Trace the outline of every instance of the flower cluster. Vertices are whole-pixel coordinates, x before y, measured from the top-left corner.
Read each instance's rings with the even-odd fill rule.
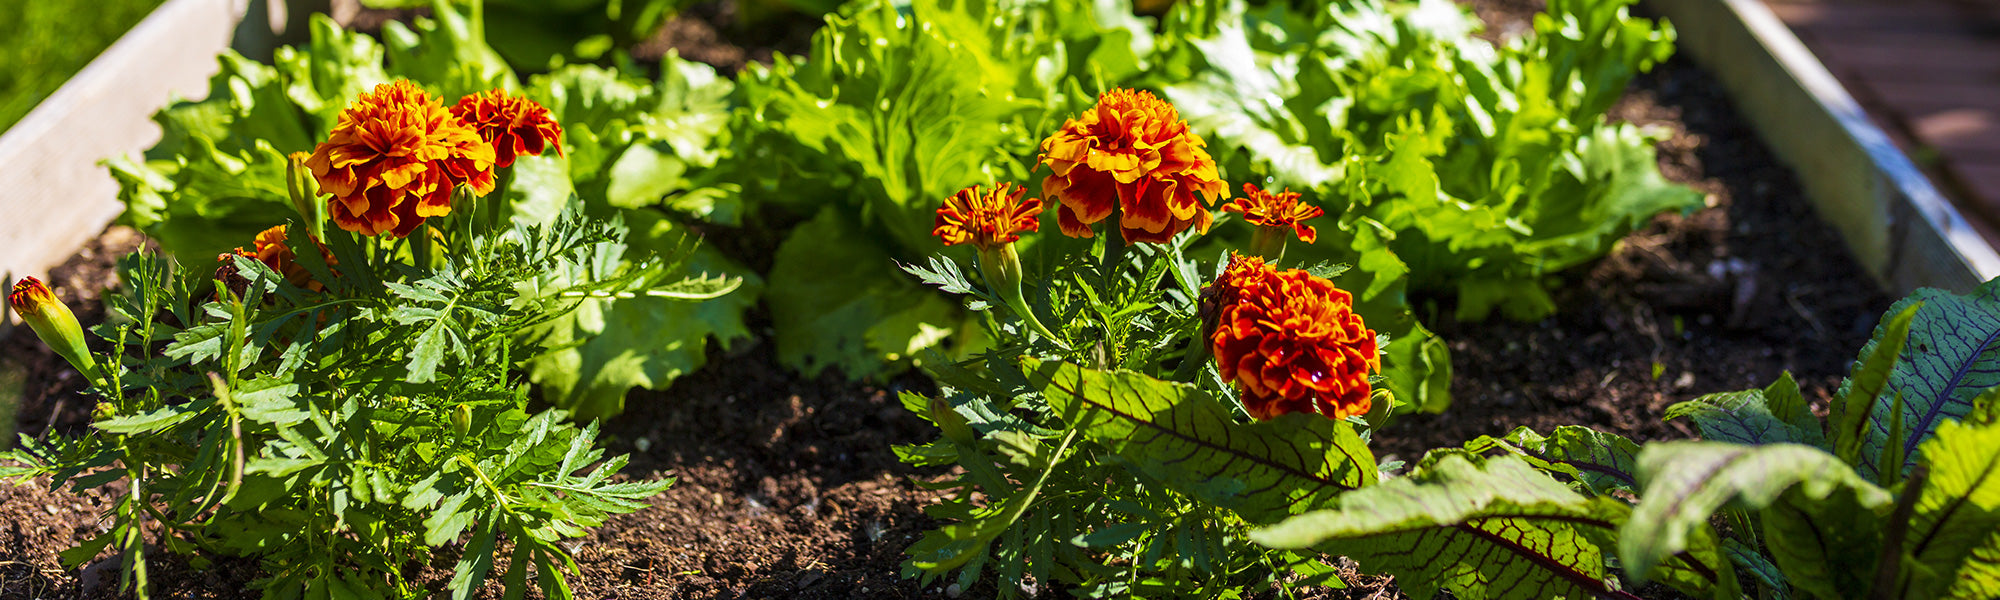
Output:
[[[1327,280],[1297,269],[1278,271],[1258,257],[1235,255],[1219,279],[1203,293],[1216,322],[1208,341],[1224,379],[1231,381],[1241,392],[1242,403],[1252,418],[1267,419],[1286,413],[1314,413],[1337,419],[1364,414],[1371,408],[1369,373],[1380,368],[1376,336],[1352,310],[1352,297]]]
[[[1300,270],[1277,271],[1270,263],[1282,255],[1285,238],[1292,235],[1309,244],[1316,240],[1316,230],[1304,222],[1325,215],[1324,210],[1300,201],[1300,194],[1287,189],[1274,193],[1246,183],[1241,196],[1220,209],[1241,214],[1257,229],[1249,256],[1233,255],[1221,278],[1203,292],[1204,348],[1213,354],[1223,375],[1239,389],[1247,412],[1258,420],[1300,411],[1339,419],[1366,413],[1371,408],[1369,374],[1381,368],[1376,336],[1353,311],[1352,297],[1326,280]],[[1125,242],[1167,243],[1191,226],[1204,233],[1213,220],[1207,206],[1227,194],[1214,161],[1172,106],[1146,91],[1115,89],[1101,95],[1096,105],[1042,142],[1040,162],[1053,170],[1042,182],[1045,195],[1058,201],[1058,224],[1064,235],[1093,238],[1093,224],[1113,217]],[[1038,231],[1043,202],[1003,181],[989,190],[976,184],[953,195],[938,208],[933,232],[946,246],[968,244],[978,248],[979,266],[993,292],[1038,332],[1061,345],[1063,340],[1039,322],[1022,294],[1022,270],[1012,245],[1022,233]]]
[[[1059,132],[1042,141],[1039,161],[1054,171],[1042,181],[1044,196],[1059,200],[1058,223],[1064,233],[1074,237],[1093,237],[1092,225],[1119,213],[1116,221],[1125,242],[1165,243],[1192,226],[1205,234],[1213,219],[1206,206],[1228,194],[1206,149],[1204,140],[1192,132],[1172,105],[1145,91],[1114,89],[1102,94],[1096,106],[1076,119],[1069,119]],[[1206,204],[1196,194],[1207,197]]]
[[[560,154],[561,130],[544,107],[524,97],[514,97],[499,89],[466,97],[448,110],[416,84],[401,80],[379,85],[356,99],[341,114],[327,141],[319,144],[304,163],[318,183],[319,192],[331,194],[327,214],[342,229],[369,235],[409,236],[428,218],[450,214],[453,192],[461,183],[481,197],[496,188],[495,168],[509,167],[520,154],[538,155],[553,147]]]

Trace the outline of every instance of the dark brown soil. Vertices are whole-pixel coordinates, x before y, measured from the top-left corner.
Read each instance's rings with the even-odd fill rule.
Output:
[[[1661,144],[1661,165],[1669,177],[1709,194],[1711,206],[1689,216],[1665,215],[1631,236],[1608,258],[1563,274],[1558,316],[1536,323],[1452,322],[1448,300],[1421,308],[1453,350],[1455,407],[1443,415],[1407,417],[1374,438],[1378,453],[1414,460],[1423,450],[1521,426],[1589,425],[1645,440],[1688,436],[1686,427],[1660,422],[1663,407],[1701,394],[1764,385],[1785,369],[1797,376],[1811,398],[1825,399],[1889,301],[1863,274],[1832,230],[1814,216],[1792,173],[1777,164],[1735,113],[1710,76],[1678,58],[1639,80],[1613,113],[1619,119],[1664,127],[1672,137]],[[678,483],[640,512],[615,518],[575,546],[583,571],[571,579],[581,598],[941,598],[945,590],[899,577],[902,548],[935,523],[919,511],[936,497],[910,480],[937,476],[897,464],[889,445],[928,440],[933,432],[895,402],[896,390],[929,388],[919,376],[858,385],[827,377],[807,381],[776,366],[768,344],[754,342],[712,355],[710,367],[677,381],[671,390],[634,397],[629,412],[605,426],[614,451],[634,453],[627,477],[679,477]],[[0,599],[110,597],[118,567],[107,559],[77,572],[60,569],[54,555],[97,531],[105,498],[57,492],[35,482],[0,489]],[[0,360],[26,367],[26,395],[16,422],[28,434],[78,430],[88,418],[77,376],[27,334],[0,341]],[[253,563],[224,559],[205,571],[159,554],[150,568],[164,598],[255,598],[245,586],[258,575]],[[88,307],[110,257],[137,242],[115,228],[54,276],[58,293]],[[1349,591],[1321,590],[1306,597],[1401,597],[1386,580],[1363,576]],[[449,573],[433,567],[422,574],[436,590]],[[683,46],[683,56],[726,64],[726,55],[702,56]],[[1512,7],[1479,5],[1483,17]]]

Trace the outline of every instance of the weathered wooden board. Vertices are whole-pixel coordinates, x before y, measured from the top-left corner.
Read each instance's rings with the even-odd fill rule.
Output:
[[[1839,230],[1863,266],[1894,295],[1920,287],[1935,287],[1964,292],[2000,274],[2000,258],[1944,196],[1868,117],[1836,79],[1760,0],[1646,0],[1649,7],[1675,24],[1679,37],[1678,49],[1703,65],[1723,83],[1736,106],[1780,159],[1796,170],[1819,214]]]

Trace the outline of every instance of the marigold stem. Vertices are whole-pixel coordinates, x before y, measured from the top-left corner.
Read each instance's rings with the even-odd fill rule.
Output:
[[[1290,230],[1286,227],[1276,226],[1257,226],[1249,248],[1250,253],[1264,258],[1267,263],[1276,264],[1282,259]]]
[[[1001,245],[993,249],[981,249],[978,256],[980,268],[991,288],[1014,312],[1036,332],[1059,344],[1064,344],[1062,340],[1041,323],[1026,303],[1022,290],[1022,269],[1017,252],[1011,243]]]

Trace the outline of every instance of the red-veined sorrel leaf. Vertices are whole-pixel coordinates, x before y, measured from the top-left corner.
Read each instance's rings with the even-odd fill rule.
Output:
[[[1313,415],[1293,414],[1251,424],[1233,423],[1228,409],[1211,395],[1189,385],[1162,381],[1134,373],[1096,371],[1065,363],[1029,361],[1023,367],[1041,388],[1048,405],[1094,442],[1115,451],[1146,475],[1163,481],[1194,497],[1234,511],[1250,523],[1271,523],[1301,512],[1330,505],[1339,493],[1373,483],[1377,477],[1374,458],[1350,424]]]
[[[1908,340],[1908,332],[1920,306],[1908,306],[1887,313],[1870,342],[1864,346],[1838,396],[1831,404],[1828,425],[1834,454],[1847,463],[1873,475],[1880,451],[1885,447],[1888,427],[1886,418],[1877,426],[1875,414],[1881,399],[1894,397],[1886,395],[1894,369]]]
[[[1928,470],[1905,539],[1904,551],[1922,568],[1907,569],[1898,598],[1933,598],[1950,588],[1950,597],[1985,598],[2000,597],[2000,424],[1975,424],[1947,422],[1938,428],[1934,436],[1920,446],[1922,459]]]
[[[1520,457],[1536,468],[1565,475],[1595,496],[1605,494],[1617,489],[1635,490],[1638,445],[1621,436],[1578,426],[1559,426],[1548,437],[1521,426],[1502,438],[1483,436],[1465,444],[1463,449],[1474,454],[1487,455],[1500,451]],[[1451,454],[1435,453],[1426,456],[1419,468],[1428,467],[1434,457],[1442,458]]]
[[[1789,372],[1785,372],[1779,379],[1766,388],[1711,394],[1670,406],[1665,413],[1665,419],[1685,417],[1697,426],[1706,440],[1755,445],[1778,443],[1797,443],[1828,449],[1822,425],[1812,414]]]
[[[1639,475],[1644,487],[1643,499],[1620,531],[1619,555],[1627,572],[1639,578],[1648,577],[1663,558],[1701,543],[1700,538],[1713,535],[1708,519],[1725,503],[1763,512],[1764,532],[1776,563],[1794,585],[1812,592],[1828,589],[1866,590],[1879,546],[1879,522],[1893,500],[1891,495],[1824,450],[1799,444],[1746,445],[1692,441],[1648,444],[1639,456]]]
[[[1834,404],[1832,422],[1858,434],[1858,471],[1877,479],[1880,463],[1889,456],[1892,399],[1900,393],[1905,404],[1902,411],[1906,434],[1900,442],[1905,471],[1915,464],[1916,448],[1945,420],[1964,418],[1972,411],[1975,396],[2000,384],[2000,280],[1987,282],[1968,296],[1932,289],[1920,289],[1890,308],[1870,343],[1863,348],[1854,374]],[[1881,349],[1892,347],[1893,330],[1904,311],[1914,311],[1906,341],[1899,346],[1899,357],[1871,404],[1865,394],[1873,376],[1862,369],[1886,361],[1877,357]]]
[[[1307,548],[1351,557],[1366,571],[1390,573],[1411,597],[1430,597],[1440,588],[1467,599],[1632,598],[1609,573],[1605,563],[1618,530],[1631,514],[1630,506],[1610,496],[1585,497],[1516,456],[1502,456],[1482,461],[1452,450],[1419,474],[1341,496],[1339,508],[1312,512],[1249,534],[1253,541],[1276,548]],[[1698,538],[1690,551],[1668,559],[1659,570],[1660,579],[1690,593],[1734,599],[1737,593],[1733,571],[1712,536]]]

